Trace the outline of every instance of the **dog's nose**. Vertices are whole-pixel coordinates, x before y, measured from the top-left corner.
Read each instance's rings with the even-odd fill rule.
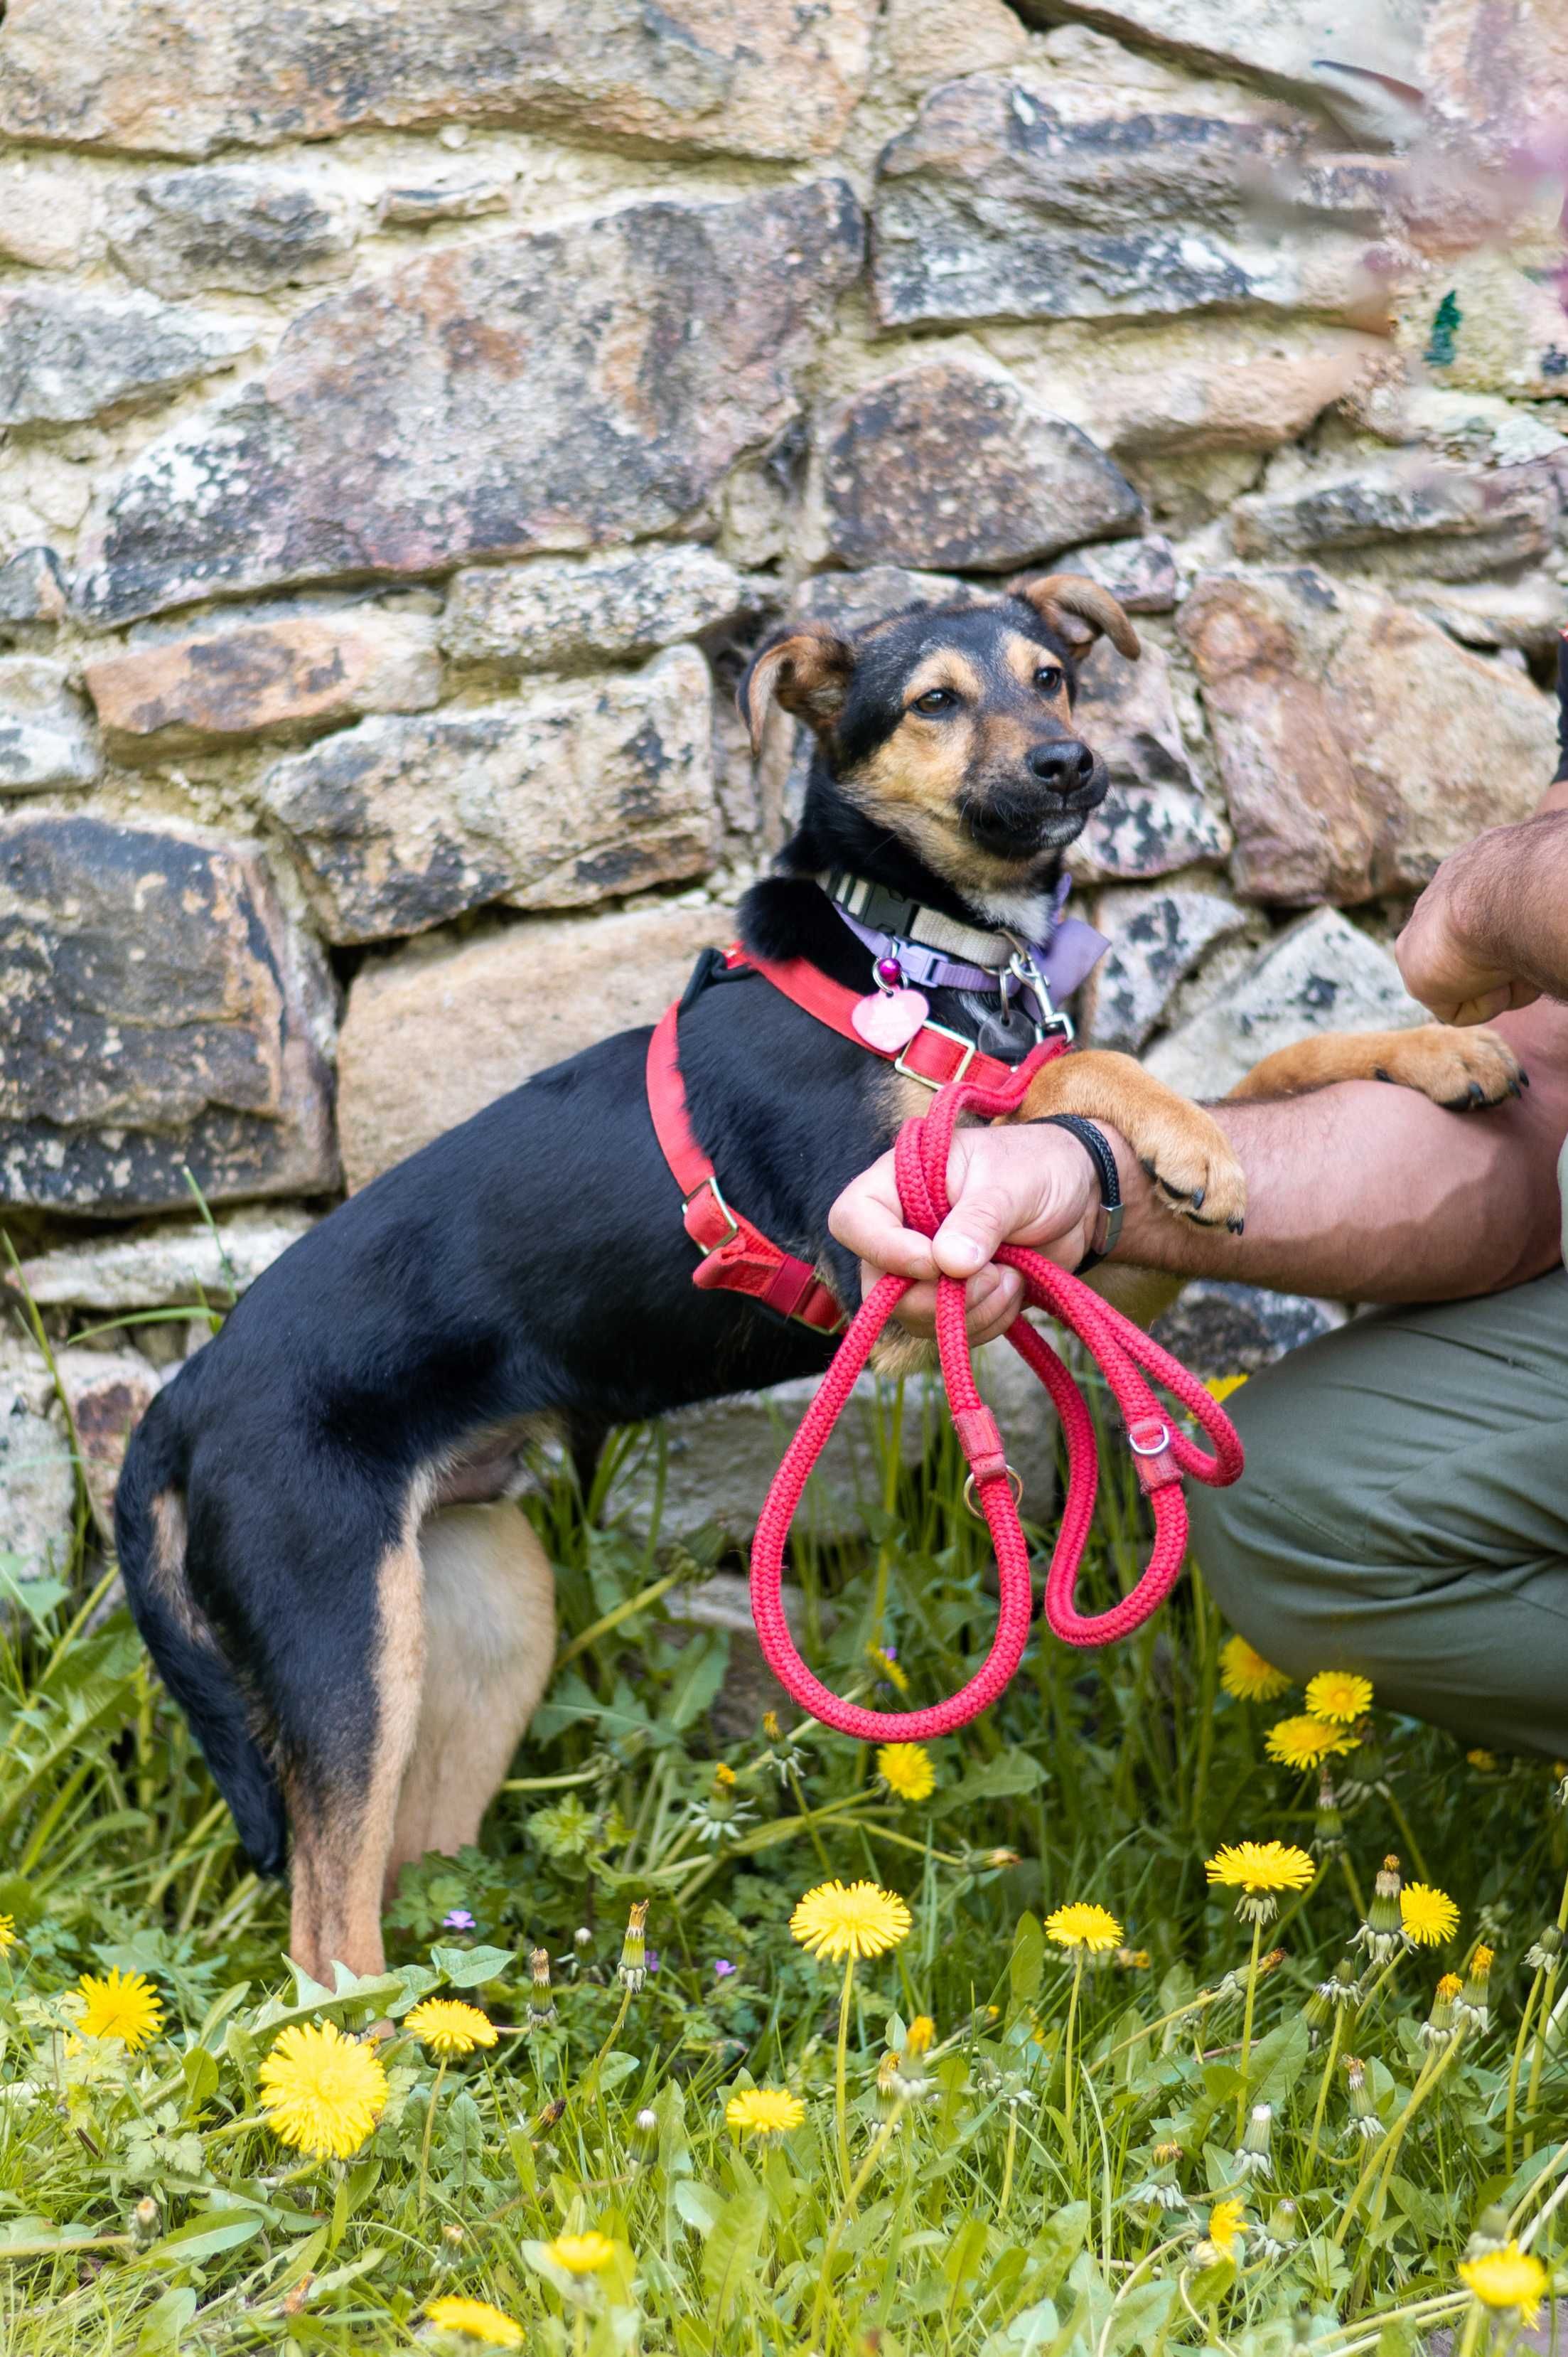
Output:
[[[1087,784],[1094,772],[1094,755],[1080,740],[1067,738],[1037,743],[1026,756],[1026,765],[1033,777],[1064,796]]]

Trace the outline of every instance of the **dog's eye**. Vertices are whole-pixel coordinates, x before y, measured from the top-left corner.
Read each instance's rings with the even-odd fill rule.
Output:
[[[1041,693],[1047,695],[1055,695],[1062,688],[1064,676],[1060,667],[1054,665],[1044,665],[1037,669],[1035,677],[1035,684]]]
[[[915,712],[927,716],[939,716],[956,708],[959,699],[954,691],[944,687],[936,687],[925,692],[915,699],[911,707]]]

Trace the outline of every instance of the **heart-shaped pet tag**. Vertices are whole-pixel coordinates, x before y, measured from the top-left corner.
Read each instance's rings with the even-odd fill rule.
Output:
[[[856,1031],[873,1049],[895,1055],[908,1045],[929,1016],[929,1002],[922,993],[908,986],[875,993],[857,1001],[852,1011],[852,1021]]]

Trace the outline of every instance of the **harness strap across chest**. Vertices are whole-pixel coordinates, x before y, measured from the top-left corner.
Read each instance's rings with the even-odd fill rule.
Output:
[[[725,1199],[714,1166],[693,1132],[678,1058],[679,1001],[658,1020],[650,1042],[646,1071],[649,1107],[658,1142],[682,1196],[685,1232],[703,1254],[692,1280],[700,1288],[733,1291],[827,1335],[844,1327],[848,1314],[810,1264],[786,1251]],[[753,971],[817,1020],[935,1092],[960,1079],[1021,1097],[1035,1071],[1069,1045],[1067,1026],[1015,1066],[983,1053],[963,1036],[929,1020],[897,1051],[874,1047],[854,1026],[852,1012],[865,996],[837,983],[805,960],[768,962],[733,947],[725,955],[729,969]]]

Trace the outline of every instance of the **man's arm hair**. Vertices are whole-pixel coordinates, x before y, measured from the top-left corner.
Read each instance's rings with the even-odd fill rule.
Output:
[[[1549,996],[1568,1000],[1568,811],[1552,808],[1520,824],[1493,830],[1477,839],[1455,861],[1451,913],[1455,931],[1481,964],[1505,969]]]

